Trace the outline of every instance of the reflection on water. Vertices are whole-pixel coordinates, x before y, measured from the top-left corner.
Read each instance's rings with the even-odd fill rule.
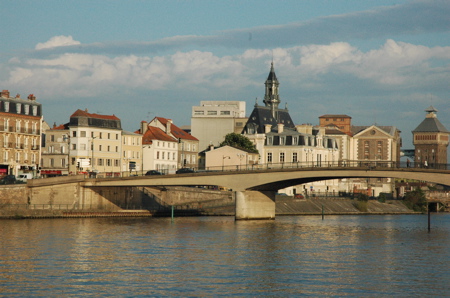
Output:
[[[68,219],[0,221],[0,278],[1,296],[80,296],[84,295],[101,296],[281,296],[307,295],[316,296],[382,296],[399,295],[403,296],[446,295],[450,292],[448,263],[450,259],[450,214],[432,215],[432,232],[427,232],[427,217],[423,215],[387,216],[327,216],[323,222],[320,216],[279,217],[274,221],[234,221],[233,217],[176,218],[174,224],[168,218],[128,218]]]

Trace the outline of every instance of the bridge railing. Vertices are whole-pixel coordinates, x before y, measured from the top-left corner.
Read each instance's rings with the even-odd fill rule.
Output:
[[[251,171],[277,169],[302,168],[365,168],[369,169],[390,168],[420,168],[427,169],[450,170],[450,164],[435,164],[433,163],[423,164],[403,162],[398,162],[374,160],[355,161],[349,160],[345,160],[343,161],[320,161],[298,162],[269,163],[263,164],[250,164],[226,165],[210,167],[196,168],[191,168],[196,172],[218,172],[241,171]],[[116,172],[107,172],[89,173],[85,174],[85,178],[116,178],[136,176],[144,176],[147,171]],[[159,170],[164,174],[173,174],[166,170]]]

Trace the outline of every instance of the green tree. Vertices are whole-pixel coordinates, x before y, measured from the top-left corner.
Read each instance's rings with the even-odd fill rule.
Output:
[[[249,141],[251,140],[243,135],[234,133],[230,133],[225,136],[225,140],[219,145],[222,146],[226,146],[226,145],[230,146],[244,150],[254,153],[258,153],[258,151],[255,146],[251,141]]]
[[[414,210],[414,211],[425,212],[427,211],[427,201],[425,195],[423,191],[420,187],[418,187],[413,191],[411,191],[406,194],[404,199],[404,203],[410,208]]]

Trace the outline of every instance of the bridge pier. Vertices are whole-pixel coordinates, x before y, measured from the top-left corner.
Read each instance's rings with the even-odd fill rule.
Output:
[[[236,212],[235,217],[236,220],[276,219],[275,218],[275,196],[276,192],[272,191],[250,191],[235,191]]]

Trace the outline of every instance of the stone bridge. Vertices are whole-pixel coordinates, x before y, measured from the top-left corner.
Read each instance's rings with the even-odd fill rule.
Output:
[[[389,166],[322,167],[280,168],[217,172],[216,171],[186,174],[155,176],[145,176],[114,178],[78,178],[77,184],[85,189],[97,189],[129,187],[152,187],[163,188],[169,186],[222,186],[233,190],[236,202],[236,219],[275,219],[275,194],[280,189],[309,182],[324,180],[346,178],[395,178],[421,180],[450,186],[450,170],[418,168],[397,168]],[[32,188],[54,184],[50,179],[29,180],[28,186]],[[72,177],[63,177],[69,179]]]

